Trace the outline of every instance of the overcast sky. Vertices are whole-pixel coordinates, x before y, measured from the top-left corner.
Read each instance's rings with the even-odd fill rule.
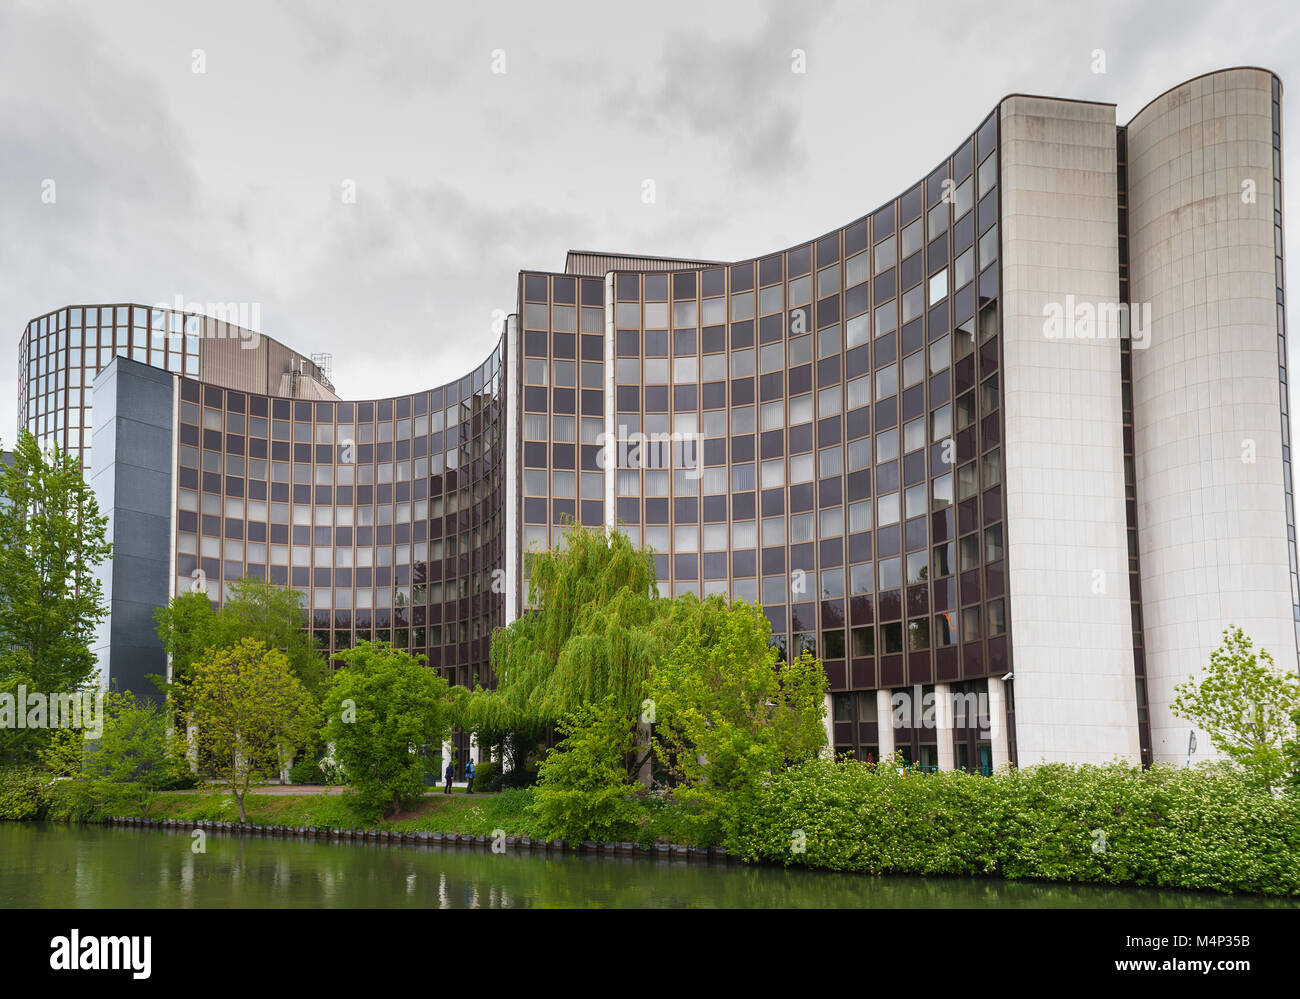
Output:
[[[1265,65],[1292,84],[1300,51],[1294,2],[1073,3],[659,2],[324,3],[316,2],[0,2],[0,326],[10,338],[0,357],[0,440],[14,441],[17,343],[28,318],[71,303],[125,301],[258,302],[261,331],[305,353],[332,351],[336,387],[348,399],[428,388],[469,370],[492,350],[492,310],[513,311],[519,269],[561,270],[569,247],[736,260],[783,248],[850,221],[906,188],[951,151],[1008,92],[1115,101],[1122,123],[1160,92],[1199,73],[1239,64]],[[1294,133],[1298,101],[1284,101],[1284,137]],[[806,74],[790,71],[794,49],[806,52]],[[40,199],[44,180],[56,181],[54,205]],[[646,179],[656,183],[653,205],[641,199]],[[344,182],[355,183],[356,203],[343,203]],[[1096,49],[1105,51],[1105,73],[1093,72]],[[1300,210],[1292,184],[1287,221]]]

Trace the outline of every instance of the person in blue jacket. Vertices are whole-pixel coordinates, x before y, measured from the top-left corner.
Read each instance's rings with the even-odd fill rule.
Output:
[[[445,776],[445,784],[444,793],[451,794],[455,770],[453,761],[449,760],[445,769],[444,778]]]
[[[475,776],[475,768],[473,760],[471,759],[466,762],[465,775],[467,784],[466,793],[472,795],[472,787]]]

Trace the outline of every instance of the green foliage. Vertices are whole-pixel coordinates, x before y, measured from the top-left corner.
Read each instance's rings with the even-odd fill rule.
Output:
[[[65,815],[82,820],[102,810],[117,814],[133,812],[147,818],[161,790],[177,783],[188,770],[186,758],[174,751],[169,737],[171,714],[157,702],[110,690],[104,696],[101,734],[97,740],[86,740],[83,730],[65,729],[57,732],[42,759],[52,772],[68,779],[58,785]]]
[[[0,768],[0,820],[19,821],[40,819],[46,817],[50,804],[49,787],[53,775],[39,767],[32,765],[19,765]]]
[[[622,762],[636,742],[636,722],[620,710],[613,695],[597,705],[585,705],[560,724],[559,729],[564,738],[541,765],[539,781],[534,790],[533,812],[550,835],[569,840],[612,840],[628,838],[634,834],[638,807],[629,797],[636,787]]]
[[[180,757],[188,750],[181,733],[194,726],[197,746],[210,760],[214,777],[228,786],[238,805],[241,821],[245,821],[244,798],[251,784],[277,775],[294,750],[309,742],[319,725],[319,712],[313,699],[291,671],[287,656],[252,639],[243,639],[228,649],[210,649],[193,664],[189,678],[174,687],[179,718],[177,728]]]
[[[673,617],[685,614],[676,601],[658,600],[652,552],[636,549],[623,534],[569,524],[558,550],[530,553],[529,600],[537,610],[518,619],[492,636],[492,657],[500,683],[491,703],[499,729],[526,723],[551,725],[584,705],[610,699],[617,710],[629,717],[639,712],[649,668],[662,656]]]
[[[424,773],[437,765],[434,761],[451,727],[452,713],[446,681],[411,655],[383,643],[361,642],[354,648],[338,655],[343,664],[326,696],[325,709],[328,720],[322,738],[333,745],[333,758],[341,767],[360,802],[367,808],[386,808],[394,812],[424,793]]]
[[[156,630],[171,659],[174,680],[180,682],[186,678],[194,663],[210,649],[229,649],[244,639],[251,639],[284,654],[295,677],[319,702],[328,680],[328,667],[313,634],[306,627],[308,620],[303,604],[304,597],[299,591],[253,578],[245,578],[230,583],[230,594],[220,609],[214,608],[205,591],[188,593],[172,599],[168,605],[155,611]]]
[[[827,742],[823,721],[827,681],[821,662],[806,652],[792,662],[782,662],[778,650],[770,644],[771,626],[759,607],[740,600],[730,605],[717,596],[708,598],[663,662],[651,667],[648,690],[654,709],[656,755],[673,777],[684,785],[674,792],[677,799],[700,805],[701,820],[732,825],[743,812],[743,800],[752,796],[760,782],[789,763],[814,758]]]
[[[317,759],[312,755],[307,755],[295,762],[289,771],[290,781],[294,784],[302,784],[315,785],[328,783],[327,777],[320,767]]]
[[[100,512],[93,492],[83,479],[78,460],[57,449],[43,454],[33,435],[24,429],[19,436],[12,465],[0,467],[0,690],[14,692],[21,684],[34,693],[76,692],[90,687],[96,659],[90,648],[97,625],[108,610],[95,569],[112,553],[106,538],[107,518]],[[33,762],[49,741],[51,729],[0,729],[0,761]]]
[[[508,773],[520,772],[516,780],[523,779],[523,771],[535,770],[536,763],[545,752],[541,745],[549,732],[549,726],[528,718],[507,706],[502,698],[480,687],[470,690],[456,685],[450,689],[454,727],[471,733],[480,747],[491,751],[504,761],[504,770]]]
[[[502,784],[502,773],[500,763],[491,760],[487,760],[476,764],[472,791],[477,792],[489,792],[500,791]]]
[[[174,678],[180,683],[188,678],[193,665],[208,649],[224,647],[228,643],[228,636],[214,607],[204,590],[176,596],[166,605],[153,611],[157,633],[170,659]]]
[[[738,835],[726,844],[748,859],[875,874],[962,875],[994,874],[1010,878],[1030,878],[1283,895],[1300,893],[1300,801],[1264,793],[1242,771],[1220,765],[1183,769],[1159,765],[1146,770],[1124,763],[1096,766],[1042,765],[1025,770],[1003,769],[986,778],[952,770],[929,775],[898,771],[898,756],[877,766],[854,762],[811,761],[774,776],[754,797]]]
[[[1300,681],[1293,672],[1279,670],[1270,653],[1261,647],[1257,652],[1252,641],[1240,628],[1225,628],[1223,644],[1212,653],[1205,675],[1199,682],[1194,676],[1175,687],[1175,699],[1171,707],[1174,715],[1188,720],[1207,733],[1216,749],[1241,766],[1268,790],[1282,786],[1290,769],[1285,744],[1296,737],[1296,716],[1300,709]]]
[[[1289,793],[1300,797],[1300,707],[1291,715],[1293,728],[1291,737],[1283,743],[1283,753],[1287,774],[1286,780]]]

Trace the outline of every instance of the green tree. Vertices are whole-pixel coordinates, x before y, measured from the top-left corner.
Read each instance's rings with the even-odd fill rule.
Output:
[[[655,740],[658,759],[681,784],[674,797],[703,806],[698,813],[707,824],[742,814],[743,800],[754,795],[760,783],[789,765],[816,757],[826,744],[824,723],[827,680],[821,662],[806,652],[786,663],[771,643],[771,627],[760,607],[741,601],[729,604],[717,596],[708,599],[672,651],[650,671],[649,692],[655,716]]]
[[[1283,749],[1287,771],[1287,786],[1291,793],[1300,795],[1300,707],[1292,713],[1292,735],[1283,743]]]
[[[326,723],[322,738],[332,746],[332,758],[342,769],[361,806],[395,812],[423,794],[425,776],[450,729],[452,710],[446,681],[414,657],[385,643],[362,642],[337,656],[343,664],[335,676],[325,700]]]
[[[549,834],[571,841],[593,840],[621,840],[633,834],[638,810],[632,795],[639,787],[629,776],[621,760],[633,751],[637,738],[635,718],[621,711],[612,696],[599,703],[584,705],[560,722],[559,731],[565,737],[543,761],[531,808]]]
[[[188,678],[193,665],[208,649],[224,647],[228,639],[220,618],[205,591],[192,591],[173,598],[165,606],[157,608],[154,612],[157,633],[170,659],[173,676],[177,682]]]
[[[174,680],[184,678],[196,660],[209,649],[231,647],[247,637],[284,653],[295,676],[318,700],[323,695],[329,671],[314,635],[306,627],[308,622],[302,592],[254,578],[243,578],[230,583],[228,596],[219,610],[214,607],[204,591],[188,593],[172,599],[167,606],[155,611],[156,630],[171,659]]]
[[[15,692],[21,684],[33,692],[54,693],[88,689],[97,662],[91,647],[96,627],[108,611],[96,569],[112,552],[106,537],[107,523],[76,459],[56,449],[44,454],[31,433],[25,430],[19,436],[12,464],[0,469],[0,690]],[[13,762],[32,761],[48,742],[50,730],[8,729],[0,732],[0,758]]]
[[[295,750],[309,742],[320,725],[319,711],[313,698],[292,672],[286,654],[247,637],[229,648],[208,650],[192,666],[189,678],[173,687],[180,720],[195,728],[196,747],[211,761],[212,774],[229,788],[237,801],[241,822],[246,821],[244,801],[250,785],[276,775]],[[178,738],[183,740],[184,724],[177,724]]]
[[[697,611],[699,599],[659,600],[652,552],[635,548],[624,534],[569,524],[556,551],[530,553],[529,603],[536,609],[494,633],[491,650],[499,682],[492,709],[498,729],[530,723],[551,726],[585,705],[609,700],[613,710],[629,718],[640,717],[650,667],[662,658],[673,635]],[[636,743],[640,750],[631,761],[632,772],[639,772],[644,784],[649,782],[649,727],[642,723]]]
[[[1203,679],[1193,676],[1176,687],[1171,712],[1206,732],[1217,750],[1256,777],[1269,792],[1282,783],[1289,769],[1284,744],[1295,738],[1296,724],[1294,717],[1300,709],[1300,681],[1293,673],[1278,669],[1272,655],[1262,647],[1258,649],[1240,627],[1229,627],[1223,631],[1224,641],[1212,654]]]
[[[102,713],[102,732],[97,740],[87,740],[83,730],[65,729],[57,732],[51,745],[43,756],[43,762],[55,773],[67,779],[73,789],[94,801],[100,811],[124,805],[146,818],[158,800],[158,791],[178,780],[178,768],[186,763],[171,751],[169,736],[171,724],[169,711],[155,700],[140,698],[132,693],[105,692]]]

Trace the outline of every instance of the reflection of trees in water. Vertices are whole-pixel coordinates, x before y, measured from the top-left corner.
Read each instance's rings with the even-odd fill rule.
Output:
[[[0,823],[0,880],[32,895],[8,900],[15,906],[171,907],[262,906],[459,908],[474,905],[485,908],[796,907],[908,908],[913,907],[1111,907],[1118,908],[1295,907],[1294,901],[1185,892],[971,878],[883,877],[732,864],[492,852],[483,848],[448,848],[288,840],[209,833],[204,855],[192,854],[190,831]],[[80,873],[77,879],[27,879],[12,877],[37,854],[48,864],[74,863]]]

